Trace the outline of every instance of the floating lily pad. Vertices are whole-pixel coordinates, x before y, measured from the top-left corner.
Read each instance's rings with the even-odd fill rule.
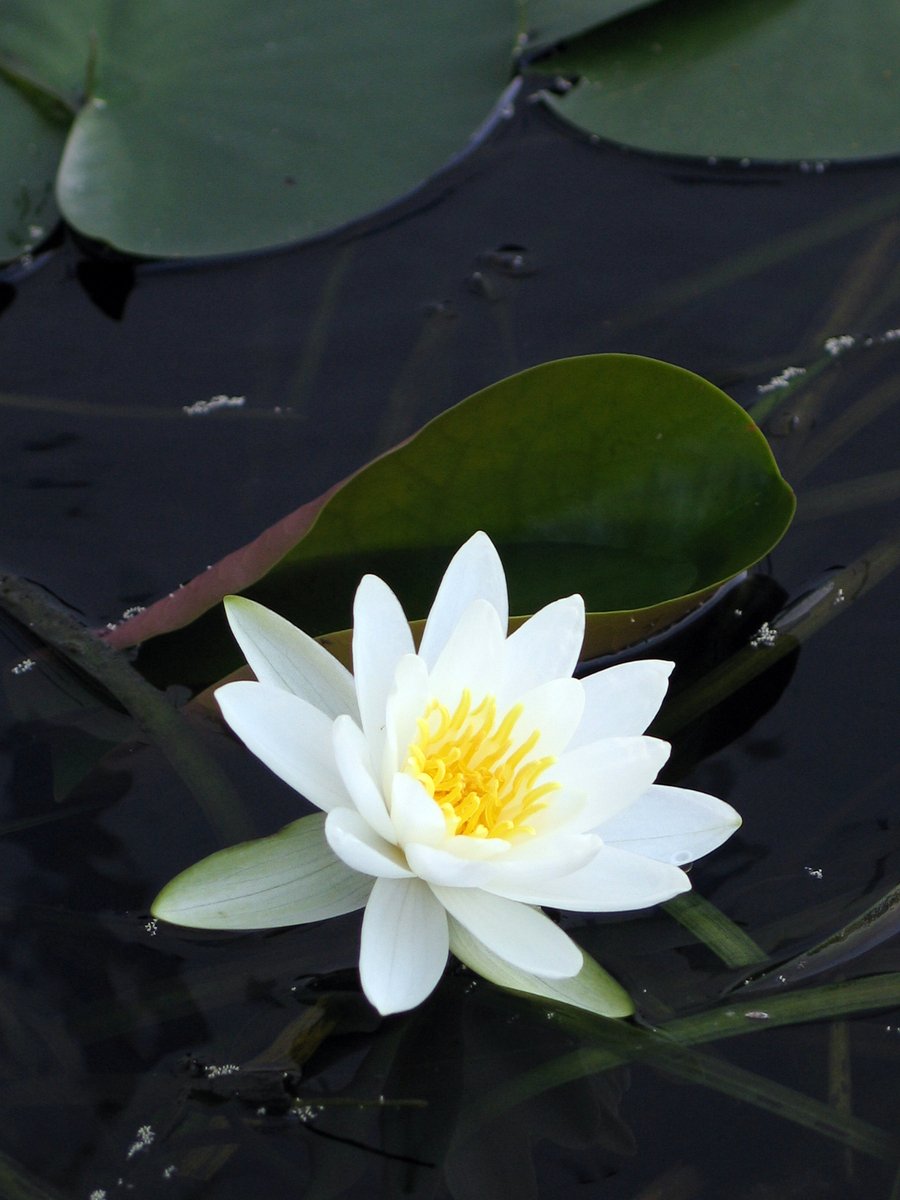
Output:
[[[563,97],[549,102],[568,120],[606,138],[652,152],[772,160],[845,159],[896,154],[900,148],[900,7],[892,0],[870,0],[864,10],[843,0],[669,0],[664,0],[593,32],[539,65],[541,69],[582,76],[579,83]]]
[[[126,5],[110,0],[0,0],[0,73],[18,72],[33,82],[31,91],[11,86],[0,91],[0,120],[4,153],[0,170],[0,202],[15,190],[31,145],[41,168],[28,193],[41,196],[56,175],[56,196],[64,216],[82,232],[128,252],[154,256],[217,254],[252,249],[308,238],[370,213],[415,188],[459,153],[490,115],[509,80],[516,14],[511,0],[456,0],[452,5],[408,0],[361,5],[355,0],[287,4],[282,0],[164,0]],[[75,113],[57,175],[60,131],[48,128],[43,137],[18,133],[38,99],[63,95]],[[13,253],[28,242],[14,237]],[[13,228],[11,208],[3,225]]]
[[[476,528],[486,529],[498,546],[509,577],[512,614],[526,615],[561,595],[580,591],[590,612],[584,656],[611,652],[638,641],[694,608],[719,585],[765,555],[782,536],[793,514],[794,500],[761,433],[744,411],[714,386],[682,368],[636,356],[609,354],[564,359],[534,367],[482,390],[432,421],[413,438],[293,515],[109,635],[114,645],[130,645],[167,633],[144,647],[137,663],[154,678],[204,686],[239,665],[240,657],[225,626],[219,601],[227,592],[242,591],[278,611],[315,636],[351,625],[352,596],[363,573],[378,573],[394,587],[411,619],[424,617],[450,555]],[[337,654],[346,653],[346,637],[324,639]],[[205,621],[180,630],[211,608]]]

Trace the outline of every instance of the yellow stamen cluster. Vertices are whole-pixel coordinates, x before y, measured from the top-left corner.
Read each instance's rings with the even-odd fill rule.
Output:
[[[406,770],[421,782],[443,812],[449,835],[508,838],[517,834],[534,835],[529,819],[546,806],[545,797],[561,786],[554,782],[537,783],[541,774],[556,760],[552,757],[528,759],[540,737],[538,730],[516,744],[513,730],[524,710],[522,704],[514,705],[498,723],[496,698],[489,694],[473,709],[471,692],[465,690],[454,712],[433,699],[417,722],[419,735],[410,747]]]

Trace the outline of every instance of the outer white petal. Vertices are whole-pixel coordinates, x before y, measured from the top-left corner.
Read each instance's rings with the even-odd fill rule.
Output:
[[[573,976],[581,969],[583,958],[581,951],[568,935],[540,911],[476,889],[434,886],[432,890],[447,912],[491,951],[514,966],[545,978],[563,978]]]
[[[415,874],[432,885],[440,885],[451,891],[481,887],[493,877],[496,868],[493,859],[481,860],[454,854],[449,850],[421,844],[409,843],[405,846],[407,861]]]
[[[485,600],[496,610],[504,636],[508,625],[508,602],[505,576],[499,556],[489,537],[482,532],[476,532],[454,555],[443,577],[425,625],[419,651],[429,668],[433,668],[464,613],[476,599]]]
[[[499,956],[491,952],[470,933],[451,917],[449,922],[451,951],[472,970],[500,986],[585,1009],[603,1016],[618,1018],[630,1016],[634,1011],[634,1006],[626,991],[586,953],[582,967],[576,976],[563,979],[548,980],[513,967]]]
[[[651,785],[670,755],[669,743],[644,735],[634,737],[618,737],[605,739],[563,754],[547,771],[543,778],[561,783],[564,793],[584,796],[583,808],[565,827],[554,812],[556,798],[552,793],[548,798],[548,808],[537,814],[531,824],[541,832],[547,827],[578,832],[594,829],[639,798]],[[603,830],[598,830],[607,841]]]
[[[608,844],[666,863],[682,866],[708,853],[720,845],[741,826],[741,817],[730,805],[716,798],[697,791],[655,784],[627,808],[602,825],[599,831]]]
[[[349,797],[358,812],[380,836],[389,842],[396,843],[397,839],[382,793],[373,775],[368,750],[368,745],[362,732],[349,717],[343,716],[334,721],[332,732],[335,760]]]
[[[281,927],[328,918],[356,910],[366,903],[373,880],[352,870],[334,856],[324,837],[325,814],[318,813],[300,819],[273,835],[222,850],[198,862],[170,881],[153,902],[153,915],[174,924],[203,929],[248,929]]]
[[[410,776],[398,772],[393,781],[391,795],[391,819],[397,841],[402,845],[412,841],[430,845],[438,845],[447,839],[447,827],[445,819],[439,807],[419,782]]]
[[[508,854],[494,862],[494,872],[486,890],[494,891],[513,886],[532,886],[543,880],[552,879],[571,874],[591,861],[603,844],[600,838],[589,834],[564,834],[555,836],[534,837],[513,846]]]
[[[354,808],[335,809],[327,815],[325,827],[325,835],[329,845],[337,857],[353,869],[367,875],[394,879],[409,878],[412,874],[400,849],[380,837]]]
[[[354,623],[352,647],[354,674],[362,729],[369,745],[372,769],[379,771],[382,757],[387,698],[393,688],[397,664],[403,656],[414,652],[414,646],[408,622],[398,599],[387,585],[375,575],[365,575],[357,590],[354,603]]]
[[[464,613],[447,641],[429,677],[430,693],[452,710],[457,704],[464,689],[468,689],[476,705],[487,692],[495,695],[502,679],[505,656],[505,634],[495,609],[486,600],[475,600]]]
[[[668,686],[668,679],[675,664],[662,660],[641,660],[607,668],[582,679],[587,699],[583,720],[572,742],[572,748],[606,737],[636,735],[644,732],[660,708]]]
[[[258,681],[269,686],[282,688],[302,698],[332,718],[345,712],[358,719],[358,709],[353,678],[350,672],[317,642],[288,621],[259,604],[241,596],[227,596],[224,602],[225,611],[232,631]]]
[[[363,920],[360,959],[360,974],[364,993],[383,1016],[413,1008],[425,999],[437,984],[446,964],[449,948],[449,937],[446,913],[425,883],[418,879],[402,880],[377,879],[373,888]]]
[[[214,693],[224,719],[245,745],[279,777],[324,811],[348,805],[350,800],[337,768],[332,747],[332,719],[302,699],[280,689],[249,681],[240,681],[223,685]]]
[[[612,846],[604,845],[587,865],[567,876],[534,884],[508,887],[498,883],[492,887],[497,893],[527,904],[539,904],[571,911],[598,912],[632,911],[662,902],[690,889],[690,883],[685,873],[677,868]]]
[[[502,707],[507,708],[523,693],[552,680],[570,677],[577,663],[584,637],[585,619],[584,601],[580,595],[574,595],[549,604],[530,618],[511,634],[506,643],[507,654],[505,675],[498,698]]]

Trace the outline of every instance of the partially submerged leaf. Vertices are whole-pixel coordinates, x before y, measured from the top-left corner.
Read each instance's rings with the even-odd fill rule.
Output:
[[[580,82],[563,97],[550,102],[563,117],[593,133],[637,148],[663,153],[772,160],[856,158],[896,154],[900,148],[900,7],[892,0],[872,0],[864,14],[844,0],[666,0],[604,27],[538,65],[540,70],[581,76]]]
[[[411,619],[424,618],[448,558],[476,529],[485,529],[499,548],[510,584],[511,612],[523,617],[568,591],[583,594],[590,617],[583,655],[590,658],[635,643],[690,611],[725,581],[768,553],[790,523],[795,503],[759,430],[743,410],[710,383],[679,367],[636,356],[609,354],[565,359],[536,366],[484,389],[426,425],[418,434],[175,593],[109,634],[111,643],[122,648],[188,624],[231,591],[244,591],[316,636],[351,625],[352,596],[363,573],[377,572],[395,589]],[[238,655],[219,611],[201,624],[145,648],[138,664],[153,676],[202,687],[238,666]],[[337,653],[341,639],[324,640]]]

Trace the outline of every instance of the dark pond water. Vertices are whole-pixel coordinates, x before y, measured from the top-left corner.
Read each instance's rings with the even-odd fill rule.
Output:
[[[0,419],[4,568],[40,583],[97,624],[164,594],[470,392],[527,365],[566,355],[612,350],[661,357],[704,374],[757,414],[800,501],[797,522],[769,561],[666,649],[678,660],[677,686],[659,727],[676,742],[668,779],[723,796],[745,816],[742,832],[692,872],[696,890],[754,936],[775,965],[787,962],[864,911],[899,882],[896,718],[896,401],[900,393],[900,168],[896,165],[772,167],[679,162],[624,152],[574,135],[539,107],[525,103],[485,146],[411,201],[348,234],[295,250],[223,264],[130,266],[65,240],[0,282]],[[174,872],[221,844],[183,780],[85,676],[46,655],[31,633],[4,616],[0,828],[0,1197],[444,1197],[602,1197],[611,1200],[761,1200],[770,1197],[896,1197],[900,1011],[775,1027],[765,1008],[775,992],[900,970],[897,944],[885,938],[810,980],[786,967],[786,983],[734,992],[747,973],[728,968],[662,911],[623,921],[566,919],[576,936],[631,989],[647,1024],[728,1001],[754,1032],[666,1059],[454,971],[418,1012],[380,1022],[359,996],[355,975],[358,917],[270,934],[210,937],[157,927],[146,918],[150,900]],[[217,728],[197,733],[238,797],[222,819],[236,835],[268,833],[297,815],[297,799]],[[703,680],[726,663],[719,703],[702,700]],[[244,402],[197,411],[220,395]],[[744,668],[751,682],[736,692],[729,681]],[[98,751],[123,741],[90,773]]]

